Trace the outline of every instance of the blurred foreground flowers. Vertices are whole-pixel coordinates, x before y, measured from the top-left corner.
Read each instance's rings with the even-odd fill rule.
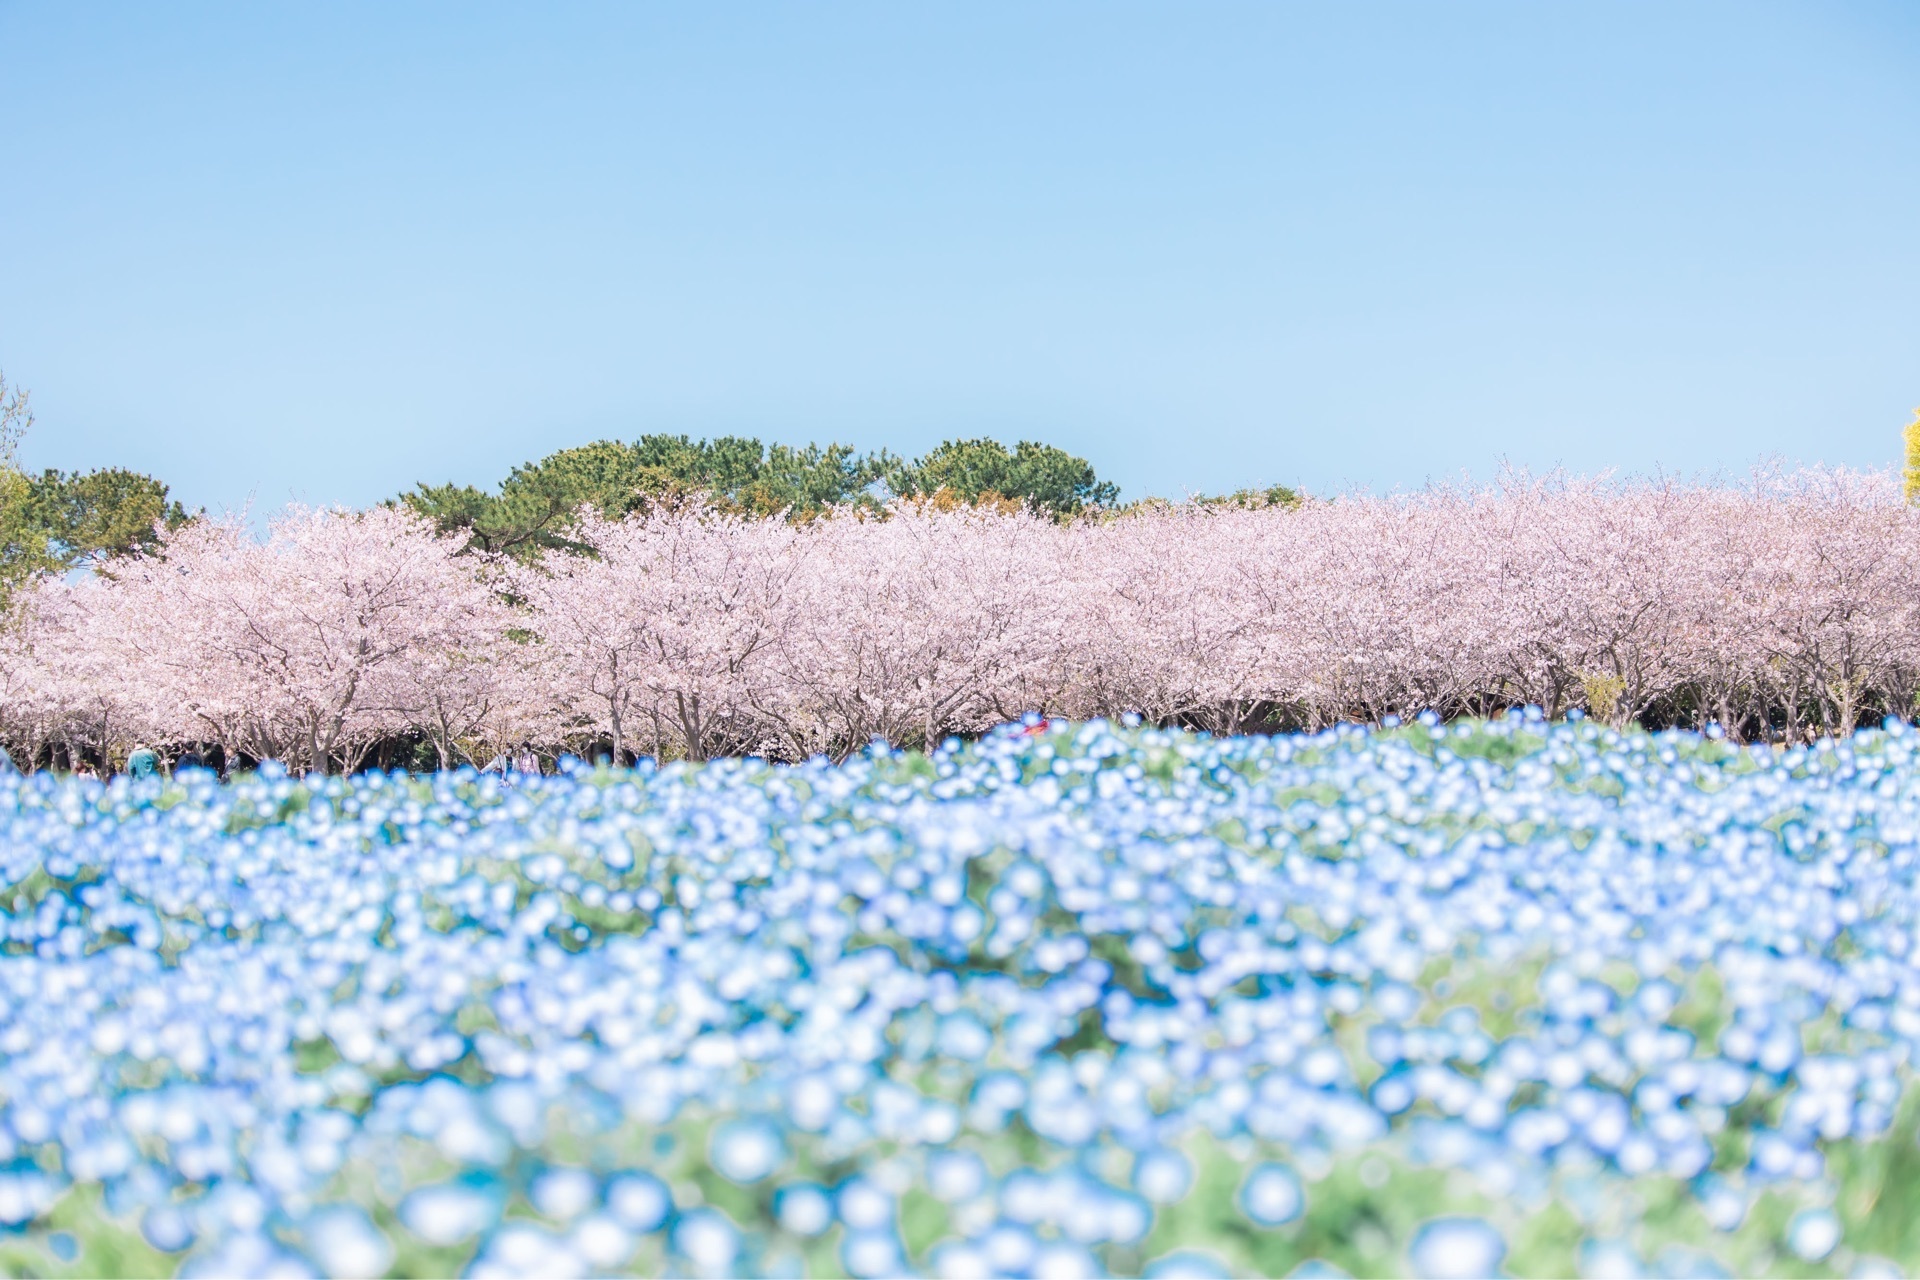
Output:
[[[1920,1024],[1915,862],[1920,853],[1920,736],[1901,726],[1792,752],[1511,717],[1500,722],[1222,739],[1096,723],[1017,726],[922,757],[876,749],[843,765],[730,762],[503,782],[471,773],[353,777],[0,782],[0,1266],[14,1273],[383,1274],[1284,1274],[1306,1264],[1366,1274],[1865,1272],[1920,1257],[1920,1158],[1910,1077]]]

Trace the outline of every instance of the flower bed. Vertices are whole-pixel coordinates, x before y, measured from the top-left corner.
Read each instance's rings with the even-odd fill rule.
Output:
[[[10,908],[0,969],[0,1266],[17,1273],[833,1272],[1283,1274],[1314,1258],[1354,1272],[1569,1273],[1625,1264],[1676,1273],[1847,1270],[1920,1255],[1920,1158],[1909,1078],[1920,1022],[1914,865],[1920,850],[1920,737],[1900,727],[1793,752],[1514,718],[1494,723],[1221,740],[1100,724],[1015,727],[926,756],[875,751],[840,766],[739,762],[528,780],[518,788],[472,774],[58,784],[44,775],[0,786],[0,904]]]

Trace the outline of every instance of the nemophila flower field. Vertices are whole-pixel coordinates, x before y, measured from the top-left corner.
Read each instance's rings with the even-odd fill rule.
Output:
[[[40,775],[0,784],[6,942],[0,969],[1,1265],[13,1273],[424,1274],[606,1273],[1284,1274],[1313,1260],[1362,1274],[1848,1272],[1920,1259],[1920,1168],[1910,1063],[1920,1028],[1914,865],[1920,850],[1920,737],[1902,726],[1788,751],[1515,717],[1497,721],[1230,739],[1096,723],[1017,726],[922,756],[875,748],[840,765],[728,762],[504,781],[471,773],[80,782]]]

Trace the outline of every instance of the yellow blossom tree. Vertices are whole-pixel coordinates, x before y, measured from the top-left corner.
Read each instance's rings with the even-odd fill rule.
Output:
[[[1905,449],[1906,463],[1904,483],[1904,493],[1908,502],[1920,504],[1920,409],[1916,409],[1914,419],[1905,429]]]

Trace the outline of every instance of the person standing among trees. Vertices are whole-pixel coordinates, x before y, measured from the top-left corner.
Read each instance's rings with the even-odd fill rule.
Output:
[[[140,744],[131,752],[128,759],[127,771],[130,776],[136,779],[155,776],[160,770],[160,761],[157,753],[149,747]]]

